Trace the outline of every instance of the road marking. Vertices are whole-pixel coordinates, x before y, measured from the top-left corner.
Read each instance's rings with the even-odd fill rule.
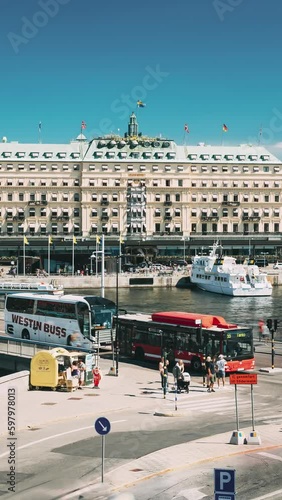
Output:
[[[271,492],[271,493],[258,497],[253,498],[252,500],[260,500],[271,499],[275,498],[272,496],[274,495],[276,496],[281,494],[282,493],[282,489],[274,491]]]
[[[34,441],[21,446],[17,447],[17,450],[20,450],[31,447],[35,445],[43,442],[70,434],[83,431],[85,430],[94,429],[93,425],[85,427],[75,429],[61,433],[46,437],[39,440]],[[111,422],[111,424],[114,424],[122,422],[126,422],[126,420],[119,420]],[[0,455],[0,459],[6,456],[11,452],[9,451]]]
[[[282,457],[280,457],[276,455],[265,452],[260,452],[257,454],[262,455],[266,457],[268,457],[275,460],[282,461]]]

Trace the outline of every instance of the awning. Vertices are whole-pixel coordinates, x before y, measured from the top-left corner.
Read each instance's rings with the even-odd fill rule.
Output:
[[[35,228],[35,224],[32,223],[30,224],[29,225],[30,228]]]
[[[46,223],[40,223],[41,228],[42,227],[46,227]]]

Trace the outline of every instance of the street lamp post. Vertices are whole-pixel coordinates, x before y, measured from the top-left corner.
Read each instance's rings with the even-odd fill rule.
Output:
[[[119,327],[119,265],[120,259],[124,256],[121,254],[116,257],[116,336],[115,341],[116,361],[116,376],[118,376],[119,368],[119,356],[120,348]]]

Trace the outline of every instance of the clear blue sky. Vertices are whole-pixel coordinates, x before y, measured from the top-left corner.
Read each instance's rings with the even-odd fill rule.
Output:
[[[136,109],[136,101],[139,97],[146,103],[146,107],[137,111],[142,133],[154,136],[162,135],[183,142],[184,124],[188,123],[190,131],[188,142],[195,144],[200,141],[213,144],[221,142],[222,124],[228,125],[228,132],[224,134],[224,144],[256,143],[261,123],[263,128],[261,143],[269,147],[282,142],[282,67],[281,62],[282,32],[281,28],[282,4],[279,0],[176,0],[159,3],[146,0],[135,2],[126,0],[101,2],[92,0],[2,0],[0,56],[2,68],[1,83],[1,135],[22,142],[38,142],[38,122],[42,121],[42,142],[68,142],[79,133],[82,119],[87,123],[86,136],[90,138],[99,133],[126,131],[129,112]]]

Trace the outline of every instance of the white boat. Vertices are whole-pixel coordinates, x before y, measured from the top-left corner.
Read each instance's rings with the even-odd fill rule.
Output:
[[[60,295],[64,294],[63,286],[57,285],[55,283],[29,282],[15,282],[17,281],[1,282],[0,280],[0,295],[5,295],[13,293],[22,292],[28,292],[44,294]]]
[[[215,293],[233,296],[270,296],[272,293],[272,286],[267,278],[267,274],[260,271],[259,267],[252,261],[245,261],[244,264],[237,264],[234,257],[220,255],[221,247],[216,242],[212,247],[208,256],[202,256],[196,255],[193,259],[191,271],[190,281],[198,287],[203,290]]]

